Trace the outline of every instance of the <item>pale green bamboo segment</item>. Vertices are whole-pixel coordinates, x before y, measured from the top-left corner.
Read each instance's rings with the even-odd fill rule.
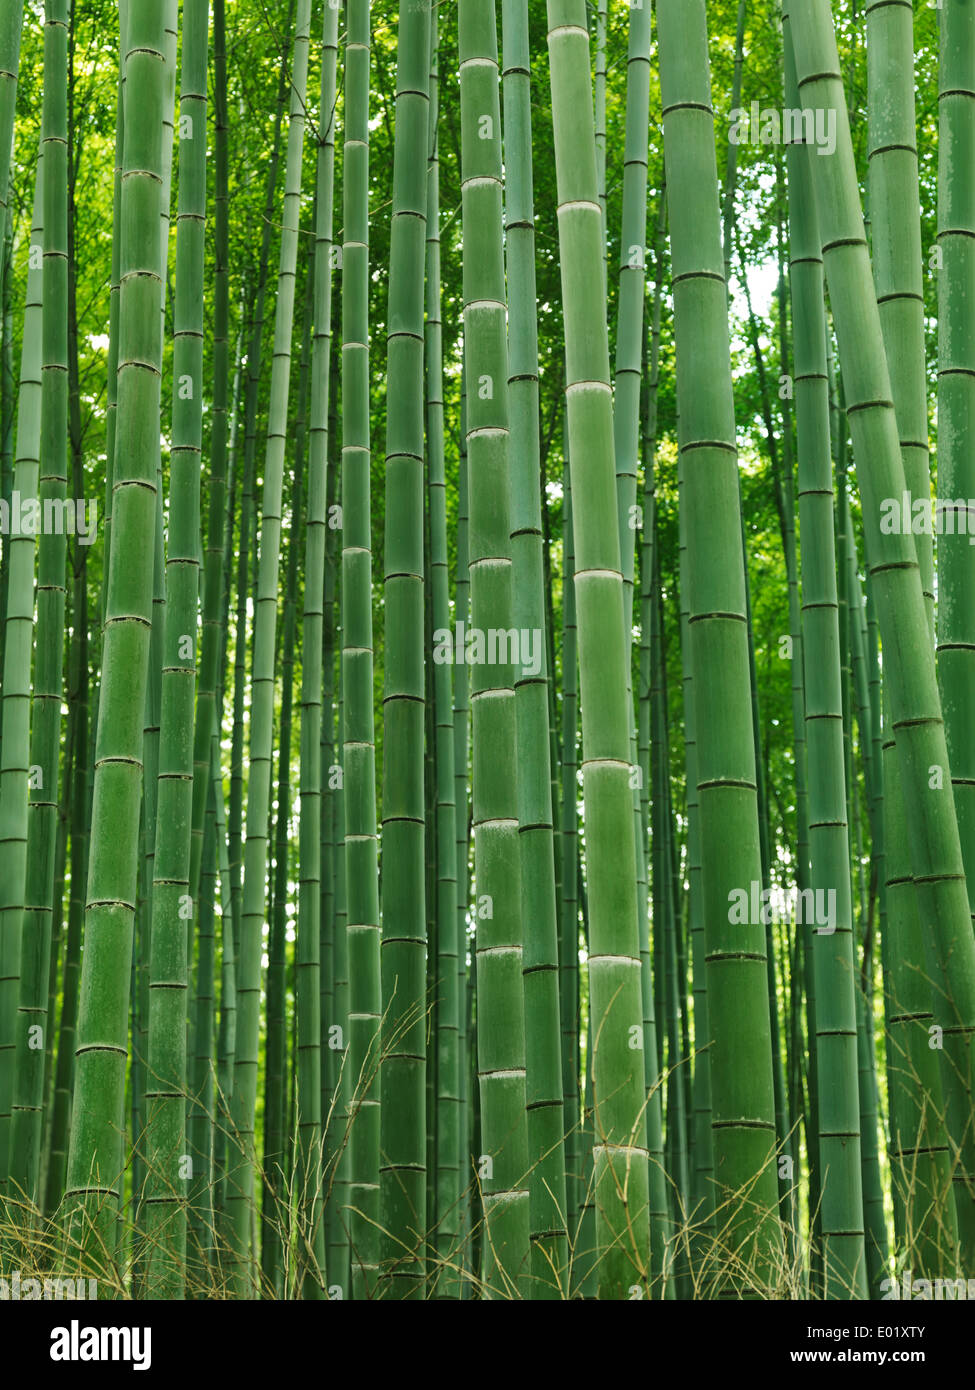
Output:
[[[15,122],[18,75],[24,5],[22,0],[10,0],[0,15],[0,228],[6,227],[9,204],[9,172]],[[0,258],[0,296],[2,296],[5,258]]]
[[[320,90],[308,474],[302,643],[298,921],[295,976],[296,1004],[297,1136],[294,1185],[300,1210],[298,1268],[304,1298],[322,1298],[325,1290],[325,1252],[321,1186],[322,1158],[321,951],[322,708],[329,429],[329,407],[332,331],[332,287],[338,33],[338,7],[325,5]]]
[[[971,287],[975,269],[975,196],[970,169],[975,153],[975,10],[957,0],[946,0],[940,14],[938,228],[938,523],[938,670],[954,799],[966,877],[975,883],[975,737],[970,724],[975,696],[975,550],[971,543],[975,520],[969,499],[975,498],[975,313]],[[971,1090],[967,1091],[967,1112],[955,1112],[965,1123],[961,1160],[952,1173],[963,1257],[970,1262],[975,1250],[975,1110]],[[909,303],[914,343],[922,344],[909,358],[909,365],[920,364],[913,401],[923,389],[923,297]],[[922,495],[926,505],[930,492],[926,466],[912,478],[904,448],[905,473],[909,490],[927,485]],[[898,57],[903,60],[905,45],[913,53],[910,9],[900,21],[905,35]],[[902,417],[894,366],[890,367],[902,441],[907,423]],[[916,166],[909,164],[892,194],[901,194],[913,175],[916,188]],[[915,413],[911,423],[926,443],[926,418]],[[904,323],[884,325],[888,346],[895,332],[904,334]],[[888,358],[896,362],[907,356],[888,347]],[[909,65],[902,77],[905,86],[914,79]],[[910,106],[910,135],[914,135],[913,104]],[[968,1083],[972,1074],[969,1040]],[[918,546],[931,547],[927,537]]]
[[[867,1273],[864,1241],[857,1042],[857,988],[844,753],[844,729],[830,431],[826,324],[821,243],[809,162],[819,157],[811,144],[798,140],[789,143],[790,274],[793,320],[800,549],[802,584],[802,629],[806,742],[812,774],[809,781],[810,891],[795,929],[811,936],[815,977],[819,1160],[822,1179],[820,1214],[825,1297],[832,1299],[867,1297]],[[795,67],[788,27],[790,4],[783,3],[786,106],[795,108]]]
[[[514,662],[515,651],[490,642],[491,631],[506,633],[512,625],[511,498],[505,284],[503,246],[501,133],[496,5],[460,0],[458,15],[460,73],[465,364],[470,495],[471,667],[472,781],[475,893],[478,902],[476,947],[477,1035],[482,1154],[489,1159],[481,1186],[484,1215],[482,1275],[485,1297],[516,1297],[525,1295],[530,1271],[529,1157],[526,1113],[525,1023]]]
[[[649,1183],[643,1049],[643,1011],[630,750],[631,719],[617,507],[609,359],[603,286],[603,215],[598,199],[590,58],[583,0],[549,0],[547,13],[558,202],[559,239],[565,326],[567,400],[583,740],[583,772],[589,914],[590,1045],[593,1057],[594,1187],[599,1297],[622,1299],[649,1279]]]
[[[38,544],[35,653],[31,714],[30,755],[31,779],[17,1025],[15,1030],[14,1087],[11,1127],[10,1194],[38,1204],[47,1030],[48,981],[54,907],[63,670],[66,546],[64,513],[67,478],[68,410],[68,120],[67,93],[69,8],[66,0],[47,0],[44,33],[44,86],[42,122],[44,224],[40,468],[41,535]]]
[[[735,907],[761,883],[755,756],[752,729],[746,602],[725,285],[711,99],[706,9],[703,0],[658,0],[657,10],[673,284],[684,508],[686,512],[688,624],[693,675],[709,1028],[715,1201],[734,1203],[724,1222],[724,1239],[742,1264],[725,1275],[718,1292],[742,1295],[766,1290],[779,1254],[772,1057],[764,926]]]
[[[15,1039],[26,868],[29,793],[31,674],[33,642],[36,529],[11,534],[2,693],[2,742],[0,746],[0,1196],[5,1192],[9,1168]],[[14,488],[23,498],[37,501],[41,440],[43,243],[43,152],[39,151],[29,249],[19,390]]]
[[[122,179],[117,435],[128,442],[116,461],[113,489],[114,542],[109,563],[95,758],[86,916],[76,1048],[75,1084],[66,1186],[74,1234],[88,1243],[88,1223],[96,1227],[91,1238],[96,1260],[113,1251],[123,1168],[119,1123],[125,1091],[132,936],[137,882],[144,715],[149,659],[160,417],[162,245],[159,229],[164,170],[164,117],[170,80],[164,0],[150,0],[130,10],[126,26],[125,145]]]
[[[311,0],[298,0],[291,74],[291,93],[269,406],[263,484],[261,538],[256,592],[247,809],[239,970],[237,984],[237,1046],[232,1110],[234,1155],[228,1175],[228,1204],[233,1232],[233,1283],[238,1296],[246,1296],[252,1288],[253,1272],[250,1250],[251,1213],[254,1191],[254,1140],[259,1040],[262,941],[265,905],[275,675],[274,666],[284,458],[287,433],[303,144],[305,125]]]
[[[924,963],[933,975],[935,1022],[944,1029],[941,1055],[949,1138],[960,1160],[959,1178],[974,1171],[971,1036],[975,1028],[975,949],[934,658],[928,642],[928,620],[914,537],[903,528],[883,525],[907,489],[880,320],[872,280],[831,13],[824,0],[813,0],[791,14],[800,94],[803,104],[836,113],[837,150],[812,161],[827,279],[845,383],[848,415],[858,468],[867,553],[882,640],[890,658],[885,666],[920,916],[931,950]]]
[[[207,80],[209,0],[184,0],[179,118],[179,187],[176,232],[172,440],[170,464],[165,624],[162,656],[159,766],[151,915],[146,1140],[147,1182],[143,1223],[149,1244],[146,1292],[158,1298],[182,1298],[186,1252],[186,1003],[188,983],[187,940],[195,909],[190,888],[192,822],[194,701],[197,670],[197,606],[200,583],[200,489],[203,404],[204,267],[206,207]]]
[[[556,899],[544,566],[539,465],[539,399],[529,29],[527,0],[502,0],[502,20],[505,181],[505,227],[509,308],[508,377],[511,557],[512,561],[512,626],[526,644],[515,667],[517,798],[520,843],[529,1161],[532,1298],[565,1298],[569,1294],[565,1145],[559,985],[559,950]]]
[[[426,229],[431,0],[401,0],[398,24],[392,217],[389,262],[384,560],[383,850],[381,979],[382,991],[380,1130],[380,1216],[383,1264],[390,1270],[389,1295],[421,1299],[424,1293],[426,1208],[426,979],[427,973],[424,770],[425,681],[423,487],[424,262]]]
[[[455,751],[451,662],[435,660],[433,675],[435,728],[437,1012],[436,1117],[436,1247],[443,1265],[436,1291],[441,1296],[460,1297],[463,1289],[458,1279],[460,1253],[462,1120],[460,1058],[461,993],[458,960],[461,937],[457,909],[457,875]],[[453,651],[450,617],[444,441],[444,394],[440,254],[439,35],[436,13],[431,16],[430,117],[426,254],[427,294],[426,337],[426,404],[431,588],[434,643],[446,641],[448,653]],[[466,951],[466,927],[462,940]]]
[[[369,150],[370,12],[368,0],[349,0],[345,52],[345,124],[343,156],[342,391],[342,586],[343,794],[346,808],[345,845],[349,974],[348,1067],[350,1134],[349,1222],[353,1297],[369,1298],[375,1288],[379,1258],[379,1021],[381,1012],[373,668],[368,287],[369,279]]]

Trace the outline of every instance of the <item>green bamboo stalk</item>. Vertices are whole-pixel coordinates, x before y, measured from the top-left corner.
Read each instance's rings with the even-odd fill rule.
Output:
[[[114,487],[114,461],[117,420],[119,327],[121,257],[121,191],[124,154],[124,113],[125,55],[127,51],[126,24],[129,0],[119,0],[119,53],[113,183],[111,271],[109,309],[109,338],[107,368],[105,463],[104,539],[103,572],[107,574],[110,565]],[[100,620],[104,626],[107,598],[107,584],[102,584]]]
[[[208,0],[184,0],[181,85],[178,129],[180,144],[176,265],[173,414],[159,751],[159,773],[151,911],[146,1156],[148,1175],[144,1228],[150,1245],[146,1269],[147,1289],[154,1297],[177,1298],[183,1295],[186,1248],[186,1132],[187,1046],[186,1013],[188,923],[192,923],[194,907],[190,889],[193,764],[192,736],[197,665],[197,606],[200,583],[200,479],[203,403],[203,317],[206,183]]]
[[[224,579],[228,420],[229,351],[229,174],[225,0],[213,0],[214,125],[214,232],[212,388],[208,527],[204,560],[202,629],[200,641],[199,682],[194,739],[193,817],[189,892],[195,897],[199,878],[204,820],[211,775],[210,743],[216,732],[218,667],[225,628],[221,620]]]
[[[247,601],[252,592],[251,577],[257,535],[254,499],[258,396],[260,384],[266,301],[272,234],[276,226],[275,202],[280,160],[283,119],[287,104],[288,78],[288,52],[285,44],[282,53],[275,113],[275,126],[265,192],[263,228],[247,356],[247,374],[244,411],[244,435],[241,526],[238,553],[234,701],[230,793],[228,811],[230,864],[236,953],[239,966],[242,910],[244,747],[244,719],[247,652]],[[292,34],[296,0],[289,0],[288,21],[283,33]]]
[[[712,1129],[710,1029],[709,1031],[701,842],[694,671],[691,660],[689,574],[686,506],[679,506],[679,543],[680,623],[685,757],[688,885],[695,1051],[693,1075],[693,1120],[691,1220],[689,1259],[693,1278],[701,1279],[715,1232],[715,1193]],[[683,468],[680,479],[683,486]]]
[[[6,1195],[9,1166],[15,1044],[28,832],[31,678],[34,612],[35,530],[10,538],[10,562],[2,691],[2,739],[0,743],[0,1200]],[[43,148],[38,158],[29,249],[20,376],[14,485],[24,499],[37,498],[41,441],[42,314],[44,219]]]
[[[975,355],[971,344],[975,323],[966,292],[975,262],[975,219],[963,153],[975,137],[975,16],[956,0],[947,0],[940,13],[938,227],[938,505],[939,519],[938,568],[939,594],[938,671],[953,792],[965,874],[975,882],[975,744],[968,725],[975,680],[975,633],[969,611],[975,559],[970,541],[962,537],[969,514],[967,498],[975,495],[971,410],[975,383]],[[907,132],[897,129],[897,138],[908,144],[894,170],[894,155],[885,156],[884,212],[889,222],[893,256],[911,263],[911,291],[920,289],[920,250],[917,221],[912,12],[881,26],[879,15],[873,26],[876,41],[889,30],[891,84],[897,83],[895,111],[902,112]],[[913,496],[929,497],[924,359],[923,301],[910,296],[893,308],[884,303],[885,330],[907,485]],[[953,1141],[961,1134],[961,1157],[956,1159],[953,1181],[962,1258],[969,1263],[975,1251],[975,1120],[972,1116],[970,1039],[964,1086],[946,1088]],[[910,184],[909,245],[902,246],[903,198]],[[896,390],[908,386],[901,373],[911,372],[910,416]],[[894,334],[902,340],[910,333],[911,352],[893,347]],[[932,542],[927,536],[916,543],[927,550]],[[878,297],[886,289],[878,276]],[[885,127],[881,133],[888,141],[894,138]],[[926,555],[921,568],[927,579]]]
[[[466,924],[462,933],[457,910],[457,829],[453,695],[450,663],[439,663],[433,669],[435,736],[435,807],[437,883],[435,892],[437,953],[434,989],[437,1007],[436,1188],[434,1222],[441,1279],[437,1289],[446,1297],[460,1297],[461,1289],[457,1267],[461,1214],[461,1146],[460,1049],[461,995],[458,962],[461,944],[466,952]],[[429,582],[431,589],[430,619],[434,629],[450,638],[450,619],[444,428],[443,328],[441,314],[439,71],[437,16],[431,12],[430,123],[427,219],[426,397],[430,550]]]
[[[375,1288],[379,1256],[380,1110],[379,1102],[380,946],[374,719],[370,462],[371,458],[368,297],[369,269],[369,139],[371,22],[369,0],[352,0],[349,7],[345,52],[345,127],[343,149],[342,410],[342,680],[344,722],[341,730],[345,818],[344,848],[348,913],[349,1007],[347,1070],[350,1124],[349,1224],[354,1298],[369,1298]]]
[[[95,764],[87,907],[77,1037],[74,1100],[67,1169],[67,1193],[74,1233],[89,1247],[95,1238],[111,1253],[123,1165],[118,1127],[124,1093],[132,933],[137,877],[139,806],[142,776],[143,714],[148,674],[155,522],[161,352],[159,305],[163,275],[159,214],[163,169],[163,127],[169,71],[166,49],[164,0],[151,0],[129,15],[126,39],[126,142],[121,200],[122,232],[119,317],[118,434],[130,442],[115,471],[113,516],[117,530],[108,575]],[[93,1251],[97,1265],[102,1265],[102,1251]]]
[[[48,0],[45,11],[44,50],[44,95],[42,116],[45,292],[42,325],[40,474],[39,503],[45,513],[38,545],[36,648],[31,712],[30,793],[26,854],[27,865],[20,960],[20,986],[15,1036],[14,1087],[11,1128],[10,1191],[33,1205],[39,1204],[43,1078],[48,1028],[47,997],[54,905],[66,588],[66,545],[63,509],[66,503],[68,426],[68,282],[67,227],[68,207],[67,118],[68,0]]]
[[[240,1146],[229,1181],[228,1202],[234,1229],[234,1287],[241,1296],[251,1288],[253,1276],[249,1256],[251,1207],[254,1188],[254,1138],[258,1058],[262,933],[264,919],[275,674],[273,667],[277,618],[277,578],[280,552],[281,502],[290,374],[303,140],[305,128],[310,15],[310,0],[298,0],[292,63],[288,142],[275,320],[275,339],[265,459],[260,554],[256,597],[247,812],[247,836],[244,854],[240,953],[237,990],[238,1026],[233,1105],[236,1144]]]
[[[232,1238],[227,1211],[227,1174],[232,1120],[231,1113],[236,1045],[236,962],[234,944],[228,841],[222,777],[216,743],[213,752],[214,817],[221,891],[220,1021],[218,1029],[214,1153],[214,1236],[220,1269],[225,1254],[230,1248]]]
[[[579,913],[578,890],[579,866],[578,795],[578,658],[575,589],[570,577],[575,567],[572,540],[572,502],[570,468],[566,459],[563,476],[562,593],[562,723],[561,768],[562,802],[560,819],[562,884],[559,947],[559,986],[567,1193],[566,1221],[573,1248],[573,1286],[578,1282],[580,1264],[578,1256],[586,1251],[579,1249],[581,1209],[584,1198],[581,1187],[579,1004]]]
[[[398,29],[392,212],[389,263],[384,561],[383,848],[381,973],[383,1022],[380,1037],[380,1214],[382,1259],[389,1271],[389,1290],[395,1297],[422,1298],[426,1271],[421,1237],[425,1226],[426,1178],[426,948],[424,776],[423,473],[423,269],[426,228],[426,150],[429,125],[430,0],[401,0]]]
[[[848,816],[843,744],[844,730],[840,657],[842,630],[837,590],[826,339],[821,242],[810,165],[819,156],[810,144],[798,140],[789,143],[790,237],[790,276],[793,310],[799,479],[799,528],[802,571],[802,619],[807,750],[818,771],[809,786],[810,886],[814,895],[835,894],[835,911],[823,923],[817,910],[811,923],[805,913],[801,927],[811,934],[815,978],[824,1289],[826,1298],[864,1298],[867,1294],[859,1122],[855,961]],[[785,89],[787,106],[796,107],[795,65],[788,27],[785,40]],[[789,25],[791,5],[785,0],[782,19]]]
[[[549,0],[548,21],[566,345],[566,363],[583,725],[583,773],[587,839],[590,925],[590,1050],[594,1055],[594,1185],[600,1297],[617,1298],[644,1284],[649,1274],[649,1211],[640,952],[636,890],[636,854],[630,758],[631,713],[627,707],[627,666],[619,535],[612,519],[616,508],[608,347],[603,303],[600,299],[603,219],[598,197],[588,36],[582,0]]]
[[[84,566],[76,593],[79,600],[76,610],[84,615],[75,625],[76,669],[80,683],[75,730],[76,748],[71,786],[70,867],[70,890],[68,923],[61,980],[62,1001],[48,1143],[49,1151],[43,1208],[45,1215],[52,1216],[61,1201],[64,1186],[74,1064],[74,1042],[77,1019],[82,927],[85,909],[84,892],[87,874],[91,803],[90,794],[90,742],[88,676],[87,570]]]
[[[335,1207],[334,1243],[328,1246],[329,1298],[347,1299],[351,1291],[351,1260],[348,1191],[351,1173],[350,1120],[354,1091],[349,1064],[349,991],[347,885],[345,846],[347,805],[344,790],[335,803],[334,844],[334,934],[332,946],[332,973],[333,977],[332,1028],[336,1029],[336,1078],[332,1095],[331,1122],[335,1130],[335,1151],[330,1174],[329,1204]],[[344,701],[341,692],[337,704],[338,742],[335,755],[340,759]],[[344,768],[339,760],[340,785],[344,787]],[[340,669],[338,689],[342,690]]]
[[[192,1064],[189,1086],[189,1111],[187,1121],[187,1149],[192,1165],[192,1176],[187,1191],[187,1269],[190,1285],[204,1278],[213,1255],[214,1207],[213,1169],[214,1149],[214,1086],[213,1031],[215,1012],[215,970],[216,956],[215,909],[217,862],[215,807],[211,782],[206,815],[197,902],[198,922],[196,976],[191,1040]]]
[[[862,223],[848,121],[830,11],[820,0],[815,0],[791,16],[801,101],[836,115],[837,143],[835,153],[812,160],[831,304],[844,374],[851,432],[858,465],[867,552],[884,648],[899,655],[885,663],[912,865],[921,921],[931,923],[929,972],[934,978],[935,1024],[943,1029],[941,1056],[948,1133],[958,1159],[955,1186],[961,1189],[972,1171],[971,1066],[969,1035],[975,1024],[975,952],[955,805],[950,785],[933,787],[931,768],[950,768],[933,655],[926,641],[928,623],[917,550],[912,534],[881,527],[887,500],[902,498],[906,484],[881,326]]]
[[[647,384],[642,425],[644,468],[644,492],[640,549],[641,622],[637,756],[641,771],[640,816],[640,884],[649,884],[649,848],[651,764],[651,608],[657,550],[656,481],[655,454],[663,276],[662,245],[666,222],[666,202],[662,188],[655,237],[657,264],[653,309],[649,325],[644,321],[644,336],[648,339]],[[663,1157],[662,1092],[657,1054],[656,1022],[649,936],[643,941],[643,919],[641,915],[641,954],[645,964],[640,978],[643,992],[646,1069],[648,1144],[650,1159],[651,1252],[655,1291],[665,1297],[668,1286],[665,1270],[669,1257],[666,1244],[670,1229],[669,1198]],[[699,853],[689,911],[695,912],[699,900]],[[685,703],[685,744],[694,750],[692,723]],[[693,833],[696,837],[696,784],[689,780],[688,817],[693,797],[694,826]],[[707,1150],[701,1161],[710,1166],[710,1121],[708,1117],[706,1134]],[[703,978],[694,984],[698,994],[703,994]]]
[[[263,1177],[261,1211],[261,1266],[266,1288],[281,1298],[285,1282],[283,1233],[288,1219],[284,1174],[290,1170],[287,1150],[287,910],[289,894],[289,833],[292,801],[291,768],[299,540],[303,523],[303,485],[311,327],[311,299],[314,271],[313,259],[309,258],[304,307],[290,507],[290,532],[285,580],[282,642],[275,668],[281,671],[281,694],[278,743],[277,805],[274,831],[273,903],[269,908],[270,927],[265,995],[265,1049],[263,1133]]]
[[[717,1199],[734,1203],[722,1224],[730,1250],[744,1265],[720,1271],[720,1291],[743,1293],[765,1288],[776,1267],[778,1251],[774,1095],[764,927],[758,922],[737,920],[734,903],[761,881],[755,752],[751,724],[745,591],[727,319],[727,297],[720,236],[705,6],[698,0],[658,0],[658,23],[678,361],[678,392],[688,547],[689,622],[697,739],[703,893],[707,955],[708,1020],[711,1040],[712,1134]],[[726,673],[719,686],[702,674],[717,668]]]
[[[458,1169],[460,1213],[459,1222],[460,1250],[455,1257],[461,1297],[469,1296],[470,1242],[472,1219],[472,1174],[468,1159],[468,1139],[471,1117],[471,1106],[468,1099],[470,1068],[469,1062],[470,1024],[467,1014],[468,977],[467,973],[469,892],[469,745],[470,680],[468,667],[465,661],[457,666],[453,681],[455,854],[456,881],[458,1006],[458,1092],[460,1100]],[[466,438],[466,397],[462,372],[458,448],[457,527],[454,615],[456,623],[467,623],[469,616],[469,486]]]
[[[527,0],[508,0],[502,6],[503,85],[505,140],[505,227],[509,300],[508,377],[512,584],[512,622],[517,632],[529,634],[538,658],[531,669],[525,659],[515,673],[517,792],[524,933],[524,967],[532,1288],[533,1298],[565,1298],[569,1294],[566,1197],[565,1126],[560,1049],[559,953],[557,922],[546,627],[539,455],[539,399],[533,186],[529,20]]]
[[[474,641],[471,686],[473,830],[477,923],[478,1067],[482,1140],[482,1193],[485,1221],[482,1276],[485,1297],[524,1296],[530,1271],[529,1156],[526,1118],[525,1019],[518,786],[513,651],[491,650],[489,630],[505,632],[512,626],[511,493],[505,287],[502,236],[501,127],[498,84],[496,9],[462,0],[458,12],[462,137],[463,281],[471,519],[470,532],[471,620]]]
[[[24,4],[22,0],[13,0],[0,16],[0,228],[6,229],[9,212],[9,171],[15,124],[17,88]],[[0,300],[2,297],[6,265],[0,262]]]
[[[330,377],[332,337],[332,291],[338,7],[325,6],[318,144],[311,396],[302,647],[299,856],[299,886],[295,989],[296,993],[297,1145],[295,1179],[300,1214],[297,1271],[304,1298],[322,1298],[325,1280],[325,1256],[321,1190],[323,1062],[321,1040],[322,808],[323,645],[327,532],[327,497],[331,471],[328,466]]]

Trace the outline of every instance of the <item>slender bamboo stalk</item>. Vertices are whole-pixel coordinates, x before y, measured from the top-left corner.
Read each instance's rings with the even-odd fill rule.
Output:
[[[322,704],[323,644],[327,518],[330,377],[332,338],[332,281],[338,18],[338,7],[324,7],[317,175],[309,471],[304,577],[305,581],[302,648],[299,856],[299,895],[296,959],[296,992],[297,1144],[295,1182],[301,1216],[297,1266],[304,1298],[322,1298],[325,1279],[325,1257],[321,1191],[322,1154],[321,945]]]
[[[260,554],[255,611],[255,637],[251,699],[250,746],[240,952],[237,989],[238,1026],[233,1105],[235,1141],[241,1149],[229,1178],[228,1200],[235,1238],[234,1288],[242,1295],[251,1287],[252,1273],[249,1254],[251,1209],[254,1187],[254,1137],[258,1060],[262,935],[264,919],[274,692],[274,661],[284,453],[286,437],[299,215],[302,153],[305,127],[310,15],[310,0],[298,0],[292,63],[287,160],[275,320],[275,339],[265,461]]]
[[[66,503],[68,426],[68,175],[67,150],[68,0],[48,0],[45,11],[44,50],[44,97],[42,117],[45,285],[42,330],[40,477],[39,502],[49,521],[42,526],[38,549],[36,647],[31,715],[30,778],[25,896],[20,965],[20,987],[15,1044],[10,1176],[11,1188],[32,1205],[39,1202],[43,1076],[48,1031],[47,998],[54,906],[66,588],[66,539],[63,526],[53,520]]]
[[[31,678],[34,608],[35,529],[11,538],[6,632],[2,692],[2,740],[0,744],[0,1198],[5,1197],[9,1167],[15,1045],[28,832]],[[29,249],[20,376],[14,485],[24,498],[37,500],[41,441],[42,311],[44,229],[43,149],[39,151]]]
[[[524,933],[524,967],[532,1288],[533,1298],[559,1298],[568,1296],[565,1131],[560,1051],[559,956],[557,927],[546,625],[540,488],[537,317],[528,4],[523,0],[510,0],[502,5],[504,69],[503,74],[506,179],[505,224],[509,302],[508,398],[511,430],[509,450],[511,500],[512,620],[515,630],[530,636],[535,661],[522,651],[521,669],[515,669],[517,792]]]
[[[796,141],[789,144],[790,266],[795,348],[795,389],[799,475],[799,528],[802,571],[802,620],[807,750],[818,771],[809,786],[810,883],[813,894],[835,902],[835,911],[820,923],[818,913],[804,915],[801,929],[811,934],[817,1005],[816,1013],[824,1289],[826,1298],[863,1298],[867,1295],[859,1123],[855,957],[848,817],[843,747],[844,727],[840,662],[841,636],[834,527],[826,337],[821,242],[809,163],[820,157],[807,142]],[[785,104],[797,105],[794,59],[787,26],[785,44]],[[782,20],[789,26],[791,5],[785,1]]]
[[[370,8],[367,0],[352,0],[346,34],[345,133],[343,151],[342,430],[342,616],[343,748],[348,955],[350,989],[347,1067],[350,1104],[350,1141],[349,1222],[354,1297],[369,1298],[375,1287],[379,1253],[380,1111],[379,1103],[380,949],[373,682],[372,565],[370,489],[370,410],[368,341]]]
[[[627,707],[627,665],[618,526],[612,525],[616,507],[608,348],[604,308],[596,293],[601,285],[603,215],[598,200],[588,41],[582,0],[548,0],[548,21],[566,345],[566,364],[583,726],[583,774],[587,839],[590,925],[590,1050],[594,1057],[594,1178],[600,1297],[618,1298],[647,1281],[649,1270],[649,1212],[640,953],[636,891],[636,853],[630,759],[631,714]]]
[[[12,0],[11,4],[5,5],[0,20],[0,229],[6,229],[9,210],[9,171],[15,123],[18,75],[24,5],[22,0]],[[0,299],[2,299],[6,263],[0,263]]]
[[[460,1054],[461,991],[458,958],[461,941],[466,951],[466,926],[462,934],[457,912],[456,809],[455,752],[451,664],[442,662],[433,668],[435,736],[435,806],[437,883],[435,892],[437,949],[435,991],[438,1014],[436,1082],[436,1191],[434,1221],[443,1296],[460,1297],[457,1266],[461,1216],[461,1141]],[[444,425],[443,327],[441,315],[439,67],[437,14],[431,14],[430,129],[428,169],[427,241],[426,394],[430,552],[429,582],[431,589],[430,619],[434,630],[450,639],[450,620]]]
[[[391,1293],[397,1297],[422,1298],[425,1276],[424,1235],[426,1194],[426,947],[424,774],[423,473],[423,269],[426,229],[426,150],[429,121],[430,0],[401,0],[398,35],[393,169],[394,191],[389,260],[386,470],[384,550],[385,649],[383,724],[382,1008],[380,1093],[380,1216],[383,1262],[389,1267]]]

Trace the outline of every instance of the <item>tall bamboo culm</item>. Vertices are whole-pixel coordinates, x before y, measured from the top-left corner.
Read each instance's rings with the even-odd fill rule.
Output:
[[[79,996],[74,1098],[65,1190],[75,1235],[100,1263],[112,1255],[123,1165],[119,1117],[122,1113],[128,1045],[128,1012],[139,845],[139,812],[143,775],[143,716],[148,675],[156,518],[157,460],[160,432],[162,243],[159,231],[164,167],[164,116],[171,73],[167,52],[165,0],[149,0],[129,13],[125,37],[125,141],[120,213],[123,226],[120,273],[117,434],[130,442],[115,462],[112,511],[115,542],[109,559],[95,756],[85,938]]]
[[[563,298],[565,309],[566,380],[579,645],[589,918],[590,1049],[593,1054],[594,1120],[594,1189],[599,1297],[606,1299],[626,1297],[633,1286],[643,1287],[649,1275],[649,1183],[642,1046],[643,1016],[630,749],[631,716],[627,706],[627,657],[617,512],[608,340],[603,299],[603,216],[598,193],[589,44],[583,0],[550,0],[547,8]]]
[[[383,1262],[389,1273],[388,1295],[399,1298],[422,1298],[425,1278],[426,1132],[426,932],[424,772],[424,627],[423,470],[424,268],[427,195],[426,158],[429,123],[430,0],[401,0],[398,32],[392,218],[389,268],[385,522],[385,646],[383,743],[382,1006],[380,1096],[381,1131],[380,1212]]]
[[[740,1265],[725,1275],[718,1293],[741,1296],[763,1287],[773,1277],[780,1249],[776,1209],[775,1122],[765,932],[761,922],[742,921],[732,905],[761,881],[755,750],[752,730],[746,602],[725,283],[711,101],[706,8],[702,0],[658,0],[657,10],[677,355],[680,446],[687,527],[688,632],[693,675],[705,930],[715,1199],[722,1211],[724,1238]],[[707,672],[720,668],[726,673],[720,684],[708,679]]]
[[[254,1142],[260,1011],[262,932],[264,922],[275,676],[274,666],[284,461],[291,362],[303,142],[306,120],[306,96],[311,0],[298,0],[292,64],[288,141],[265,464],[260,548],[256,596],[247,811],[240,949],[237,983],[237,1044],[232,1112],[234,1123],[234,1161],[228,1180],[228,1202],[234,1234],[234,1289],[244,1297],[252,1287],[250,1237],[254,1184]]]

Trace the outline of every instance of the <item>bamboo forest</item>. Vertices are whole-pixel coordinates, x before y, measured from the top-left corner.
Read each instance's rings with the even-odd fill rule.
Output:
[[[975,3],[959,0],[0,0],[0,1296],[113,1300],[570,1300],[751,1303],[975,1297]]]

